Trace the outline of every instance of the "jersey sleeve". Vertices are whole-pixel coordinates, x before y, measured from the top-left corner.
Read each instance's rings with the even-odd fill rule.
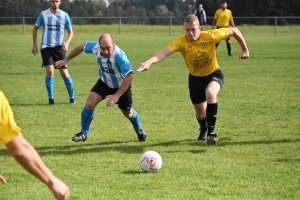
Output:
[[[72,24],[69,16],[67,12],[66,14],[66,18],[65,27],[66,30],[71,30],[72,28]]]
[[[169,48],[172,53],[180,51],[180,46],[182,38],[183,37],[178,37],[180,38],[175,39],[172,43],[167,46],[168,50]]]
[[[93,48],[96,47],[94,46],[98,44],[98,42],[93,41],[90,41],[86,42],[86,43],[84,47],[84,52],[88,54],[92,54],[93,52]]]
[[[14,119],[13,113],[11,108],[3,92],[1,90],[0,92],[0,143],[3,145],[5,145],[11,141],[17,135],[21,135],[20,131],[22,130],[17,126],[17,125]]]
[[[215,43],[219,43],[222,40],[224,40],[228,38],[229,36],[229,29],[227,28],[219,28],[221,29],[217,29],[211,30],[209,31],[211,36],[213,39]]]
[[[42,12],[41,12],[35,24],[38,28],[39,27],[42,25],[43,25],[44,22]]]
[[[128,73],[132,73],[133,72],[132,67],[129,60],[128,59],[125,53],[117,53],[115,57],[115,63],[118,68],[120,71],[122,76],[125,77]]]

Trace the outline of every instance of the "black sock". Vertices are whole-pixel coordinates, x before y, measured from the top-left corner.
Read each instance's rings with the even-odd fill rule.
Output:
[[[196,117],[197,120],[200,126],[200,131],[207,132],[207,128],[208,130],[207,125],[207,118],[205,117],[204,119],[200,120]]]
[[[207,115],[206,115],[208,126],[208,135],[209,135],[214,132],[215,125],[217,117],[218,104],[216,103],[214,104],[207,104]]]
[[[232,54],[231,53],[231,44],[227,44],[228,55]]]

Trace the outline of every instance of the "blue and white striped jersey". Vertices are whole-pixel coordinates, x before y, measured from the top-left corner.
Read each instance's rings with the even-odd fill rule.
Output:
[[[53,47],[60,46],[64,44],[64,31],[67,30],[71,30],[72,26],[69,15],[65,12],[61,10],[60,9],[58,13],[54,14],[50,11],[50,7],[49,9],[42,11],[39,16],[35,24],[38,27],[42,26],[42,38],[40,48],[41,49],[49,47]]]
[[[123,81],[125,77],[128,73],[133,73],[132,67],[125,53],[116,45],[114,45],[114,48],[112,53],[110,57],[108,58],[102,56],[101,53],[99,43],[94,41],[89,41],[85,44],[84,49],[84,51],[88,54],[93,54],[95,57],[99,66],[99,74],[100,78],[108,87],[113,88],[119,88]]]

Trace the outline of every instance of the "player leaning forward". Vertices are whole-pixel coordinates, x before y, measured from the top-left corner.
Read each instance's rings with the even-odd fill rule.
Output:
[[[224,83],[224,78],[217,61],[215,44],[231,36],[235,38],[239,44],[242,50],[239,54],[238,59],[245,59],[249,57],[249,52],[244,39],[240,31],[236,28],[223,28],[206,31],[200,31],[201,29],[198,18],[193,15],[188,15],[184,20],[184,25],[185,35],[182,36],[176,39],[164,49],[156,53],[146,61],[140,64],[136,71],[141,72],[147,70],[151,65],[159,62],[174,52],[180,52],[184,59],[189,72],[189,79],[188,83],[191,102],[193,103],[197,119],[200,126],[200,134],[197,140],[206,140],[206,134],[207,136],[207,143],[210,145],[214,145],[218,143],[217,135],[214,132],[218,109],[217,96]]]
[[[106,98],[108,99],[106,105],[109,107],[113,107],[116,103],[124,116],[129,119],[137,135],[139,141],[142,142],[146,141],[147,136],[143,129],[137,112],[132,107],[132,96],[131,83],[133,78],[131,65],[125,53],[115,44],[111,35],[109,34],[104,34],[99,37],[99,42],[93,41],[89,41],[84,44],[78,46],[63,60],[56,62],[58,68],[67,64],[69,61],[83,52],[94,55],[99,66],[99,74],[100,78],[91,90],[85,105],[81,113],[81,131],[73,136],[72,140],[76,142],[84,142],[87,138],[88,132],[89,134],[90,125],[94,117],[95,108],[100,102]]]

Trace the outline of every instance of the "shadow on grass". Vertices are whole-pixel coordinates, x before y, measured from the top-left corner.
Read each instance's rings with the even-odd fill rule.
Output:
[[[145,142],[141,143],[137,142],[132,145],[127,144],[130,143],[134,143],[131,141],[115,141],[96,143],[80,143],[76,144],[72,143],[72,145],[67,144],[60,146],[52,146],[34,147],[41,156],[52,155],[65,155],[89,153],[95,153],[109,151],[118,151],[122,153],[131,154],[139,154],[147,150],[155,149],[155,147],[160,147],[187,146],[187,145],[199,147],[207,147],[206,141],[184,140],[176,140],[172,141],[159,143],[149,143]],[[251,144],[260,145],[264,145],[280,143],[295,143],[300,142],[300,139],[286,140],[288,139],[276,140],[254,141],[240,141],[242,142],[226,141],[230,138],[222,138],[219,142],[217,146],[210,146],[214,148],[227,146],[242,145],[253,145]],[[207,150],[205,149],[185,150],[185,148],[180,148],[183,150],[171,150],[166,152],[173,153],[186,151],[192,153],[203,153]],[[6,148],[0,150],[0,156],[5,158],[10,155]]]

